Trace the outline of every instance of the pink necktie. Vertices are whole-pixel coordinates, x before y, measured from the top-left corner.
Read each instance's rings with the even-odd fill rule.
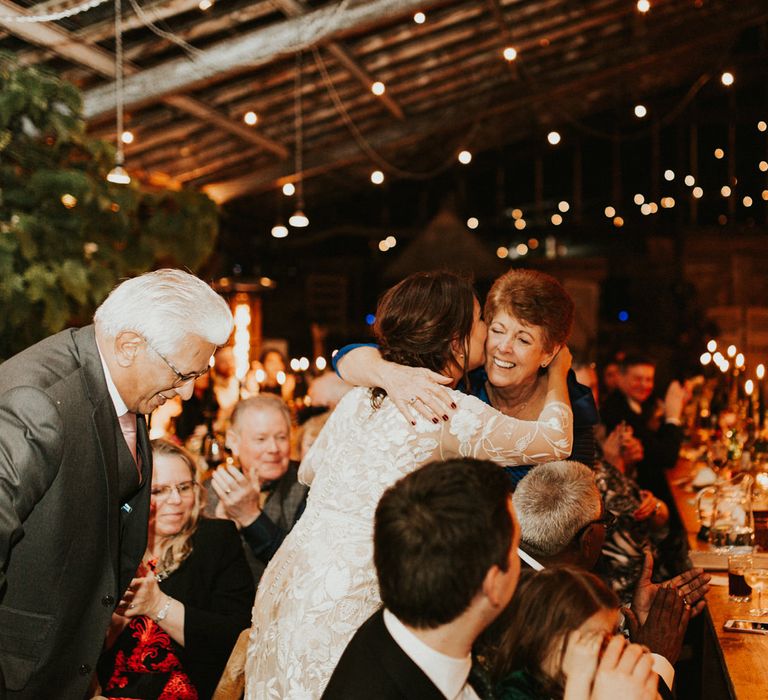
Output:
[[[119,417],[120,426],[126,442],[129,449],[135,462],[137,461],[137,422],[136,413],[128,412]]]

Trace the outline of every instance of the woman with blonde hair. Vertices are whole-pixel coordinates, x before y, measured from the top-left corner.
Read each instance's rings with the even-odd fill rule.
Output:
[[[163,439],[152,441],[154,463],[147,548],[142,564],[115,612],[98,669],[103,697],[172,698],[179,700],[195,700],[211,696],[239,633],[248,626],[254,586],[238,533],[232,521],[203,518],[204,492],[197,481],[197,459],[183,448]]]

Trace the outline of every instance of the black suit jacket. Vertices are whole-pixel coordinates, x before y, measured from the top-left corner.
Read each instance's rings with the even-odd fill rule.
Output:
[[[446,700],[439,690],[393,639],[386,628],[383,618],[383,609],[379,609],[361,626],[347,646],[338,663],[322,696],[324,700]]]
[[[92,326],[67,330],[42,341],[0,365],[0,688],[4,677],[8,698],[82,699],[89,684],[113,610],[130,581],[146,549],[151,473],[151,454],[144,420],[138,420],[138,446],[143,463],[142,486],[127,503],[120,503],[118,474],[135,468],[107,388]]]

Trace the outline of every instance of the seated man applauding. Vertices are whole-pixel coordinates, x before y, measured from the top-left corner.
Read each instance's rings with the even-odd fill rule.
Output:
[[[298,464],[290,461],[290,415],[287,407],[281,399],[272,395],[261,395],[240,401],[233,411],[230,428],[227,433],[227,443],[239,464],[239,469],[233,465],[222,466],[212,476],[211,485],[219,500],[214,510],[217,517],[230,518],[236,522],[248,547],[246,551],[254,556],[249,559],[257,584],[267,564],[304,510],[308,489],[297,481]]]
[[[511,502],[509,480],[498,466],[471,458],[444,462],[433,462],[401,479],[383,495],[376,510],[374,534],[374,558],[383,606],[360,627],[345,650],[322,697],[328,700],[377,700],[403,698],[416,700],[473,699],[487,697],[487,684],[472,666],[471,650],[475,639],[507,605],[517,584],[520,565],[517,556],[518,528]]]

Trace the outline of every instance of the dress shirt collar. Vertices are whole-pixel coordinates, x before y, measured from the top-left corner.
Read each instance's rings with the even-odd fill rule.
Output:
[[[642,413],[642,405],[635,400],[628,397],[626,397],[627,403],[630,409],[636,414],[641,415]]]
[[[113,381],[97,339],[96,343],[99,356],[102,366],[108,389],[109,394],[115,408],[118,418],[129,412],[129,410],[119,393]]]
[[[383,613],[384,624],[392,637],[398,645],[425,674],[444,695],[451,700],[458,698],[476,698],[477,696],[467,683],[472,663],[471,654],[461,659],[450,657],[433,649],[418,638],[399,621],[392,613],[385,609]]]

